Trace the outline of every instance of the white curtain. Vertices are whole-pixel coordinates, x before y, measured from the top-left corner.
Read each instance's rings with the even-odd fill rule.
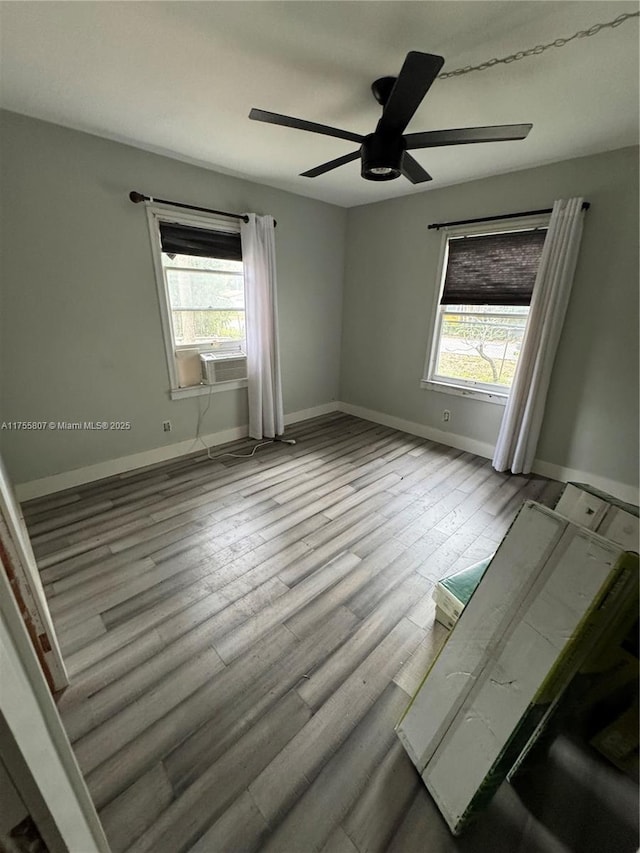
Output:
[[[249,402],[249,434],[253,439],[272,438],[283,433],[284,425],[278,333],[276,270],[274,228],[275,224],[272,216],[258,216],[250,212],[247,222],[241,221],[241,233],[246,302],[248,398]]]
[[[511,470],[514,474],[531,472],[540,433],[553,364],[570,295],[583,226],[582,197],[555,201],[533,291],[528,321],[520,355],[508,401],[504,413],[493,460],[493,467],[499,471]]]

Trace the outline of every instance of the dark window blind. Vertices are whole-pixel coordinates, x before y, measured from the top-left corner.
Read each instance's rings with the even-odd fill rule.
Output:
[[[448,263],[441,304],[529,305],[546,234],[546,229],[535,230],[450,239]]]
[[[160,222],[160,230],[162,251],[171,255],[183,254],[237,261],[242,261],[242,250],[240,233],[216,231],[173,223]]]

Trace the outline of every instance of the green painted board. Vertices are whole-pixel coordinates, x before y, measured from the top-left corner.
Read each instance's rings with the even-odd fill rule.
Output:
[[[467,604],[473,593],[480,582],[487,568],[494,555],[490,556],[482,560],[463,570],[444,578],[440,581],[440,585],[443,587],[461,603],[463,607]]]

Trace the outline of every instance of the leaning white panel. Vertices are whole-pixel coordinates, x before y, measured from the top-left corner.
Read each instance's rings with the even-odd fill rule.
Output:
[[[638,588],[638,556],[535,503],[525,503],[487,571],[397,729],[401,739],[453,833],[458,834],[473,815],[482,808],[544,724],[571,679],[608,628],[629,605]]]
[[[594,535],[581,535],[574,527],[572,540],[559,563],[543,570],[543,583],[534,585],[507,632],[496,657],[487,661],[487,665],[423,774],[425,784],[438,803],[452,829],[456,831],[479,791],[512,740],[515,731],[530,709],[554,666],[579,634],[579,627],[592,602],[607,583],[620,552],[617,546],[595,541]],[[463,755],[465,771],[461,774],[460,765]]]
[[[523,505],[510,530],[497,551],[481,583],[473,595],[427,676],[429,689],[420,688],[397,728],[398,736],[419,771],[423,771],[479,674],[487,655],[502,635],[514,608],[528,590],[564,533],[569,522],[531,501]]]

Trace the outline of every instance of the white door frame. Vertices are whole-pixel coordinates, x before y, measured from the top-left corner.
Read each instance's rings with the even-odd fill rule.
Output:
[[[57,692],[68,686],[68,678],[37,566],[22,513],[3,463],[0,457],[0,557],[35,651],[52,692]]]
[[[4,570],[0,569],[0,755],[14,784],[52,853],[110,853],[110,848],[60,718],[50,689]]]

